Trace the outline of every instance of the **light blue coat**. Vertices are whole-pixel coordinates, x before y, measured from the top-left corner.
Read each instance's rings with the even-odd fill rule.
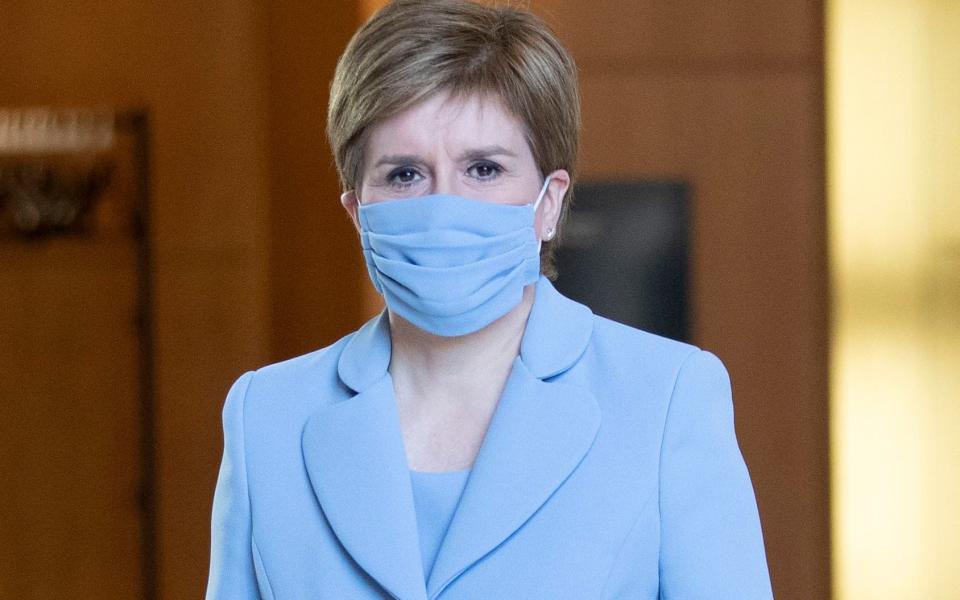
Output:
[[[356,599],[447,600],[758,599],[772,597],[754,492],[735,437],[730,384],[725,368],[714,354],[604,319],[559,293],[541,276],[521,347],[428,581],[424,581],[411,485],[388,365],[391,351],[388,323],[384,314],[327,348],[242,375],[230,389],[223,412],[225,449],[213,505],[212,552],[207,599]]]

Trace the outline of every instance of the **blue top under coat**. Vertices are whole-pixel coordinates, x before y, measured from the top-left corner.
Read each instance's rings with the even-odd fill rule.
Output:
[[[470,470],[440,472],[410,471],[412,487],[424,574],[428,579],[438,551],[447,531],[468,478]]]

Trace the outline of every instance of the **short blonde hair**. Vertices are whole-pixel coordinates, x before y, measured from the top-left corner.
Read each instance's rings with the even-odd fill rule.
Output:
[[[366,138],[371,126],[441,91],[459,95],[493,93],[525,126],[525,135],[541,175],[560,169],[568,170],[573,184],[581,121],[575,62],[548,26],[528,11],[510,6],[490,6],[462,0],[393,0],[359,28],[340,57],[331,86],[328,113],[327,133],[344,190],[357,190],[362,179]],[[556,238],[543,244],[541,269],[549,276],[555,276],[552,248]],[[557,227],[564,221],[571,196],[569,192]]]

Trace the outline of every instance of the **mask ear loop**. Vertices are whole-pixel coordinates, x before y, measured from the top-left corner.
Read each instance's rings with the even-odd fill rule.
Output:
[[[546,178],[537,198],[537,199],[533,205],[534,221],[535,222],[537,209],[544,196],[550,182],[553,176],[548,176]],[[542,245],[542,239],[538,239],[538,246],[537,250],[538,256]]]

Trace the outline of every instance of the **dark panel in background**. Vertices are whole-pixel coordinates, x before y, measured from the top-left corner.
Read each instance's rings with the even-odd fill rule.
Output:
[[[576,185],[571,207],[556,254],[559,275],[555,286],[564,294],[589,306],[595,313],[622,323],[678,340],[689,341],[688,260],[689,215],[687,186],[679,182],[624,181],[620,182],[587,182]]]

